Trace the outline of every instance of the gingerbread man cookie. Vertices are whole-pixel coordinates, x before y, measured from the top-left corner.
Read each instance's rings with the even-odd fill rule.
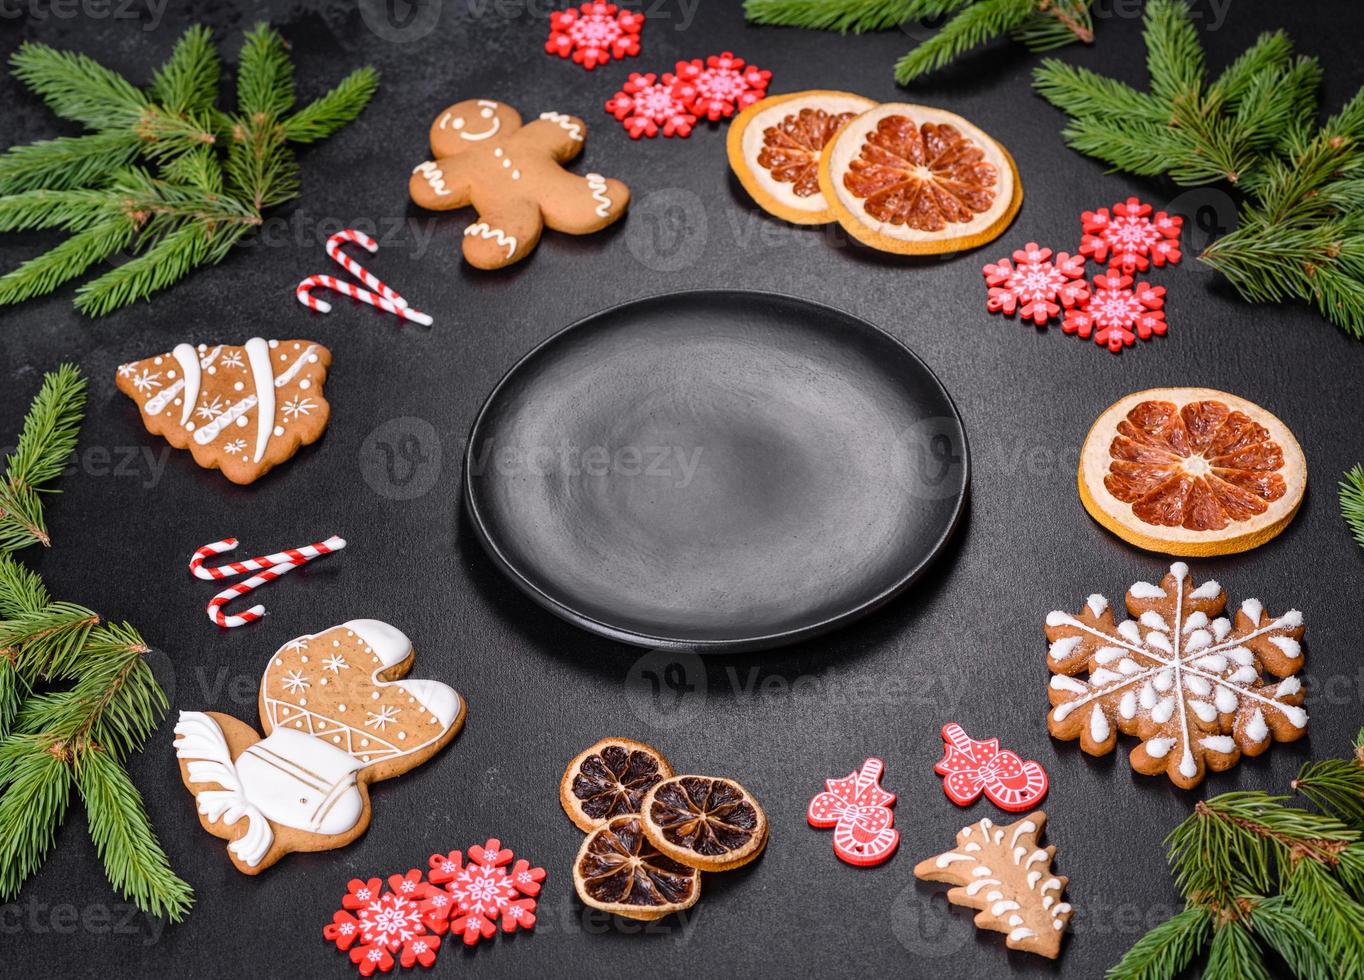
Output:
[[[290,852],[326,850],[344,846],[363,834],[371,818],[368,784],[405,773],[428,759],[449,742],[463,725],[466,704],[456,691],[436,680],[403,680],[415,656],[409,639],[393,626],[374,620],[356,620],[286,643],[270,660],[260,684],[259,710],[264,739],[244,722],[218,712],[181,711],[174,733],[182,780],[195,797],[202,826],[215,836],[228,840],[229,858],[242,873],[256,875]]]
[[[419,206],[434,210],[451,210],[472,205],[478,211],[477,220],[465,229],[463,250],[466,260],[476,268],[495,269],[511,265],[528,255],[538,243],[543,228],[580,235],[598,231],[617,221],[629,204],[629,191],[625,184],[593,172],[581,177],[561,167],[582,151],[587,126],[582,119],[556,112],[546,112],[526,126],[513,108],[493,100],[477,99],[457,103],[442,111],[430,128],[430,142],[435,158],[414,168],[409,184],[410,198]]]

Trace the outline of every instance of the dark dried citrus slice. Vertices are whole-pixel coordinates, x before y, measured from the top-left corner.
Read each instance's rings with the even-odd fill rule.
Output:
[[[652,920],[694,906],[700,895],[700,872],[659,853],[644,834],[639,814],[618,816],[590,833],[580,847],[573,870],[575,888],[580,899],[588,906],[633,919]]]
[[[674,772],[660,752],[649,745],[626,738],[613,737],[601,740],[574,758],[565,770],[560,787],[561,804],[572,821],[583,831],[594,831],[616,816],[638,812],[643,798],[649,789]]]
[[[660,852],[684,864],[706,871],[724,871],[744,865],[758,856],[766,845],[768,832],[767,818],[759,804],[741,784],[727,778],[695,775],[680,775],[664,780],[650,790],[644,799],[641,811],[645,833]]]
[[[1094,518],[1124,539],[1146,549],[1181,556],[1205,557],[1249,550],[1277,536],[1295,516],[1306,489],[1306,467],[1303,452],[1289,429],[1270,412],[1242,398],[1212,389],[1170,388],[1137,392],[1110,406],[1092,427],[1081,453],[1079,488],[1083,504]]]
[[[826,146],[820,161],[820,188],[840,224],[859,241],[884,251],[906,254],[929,254],[973,248],[1002,234],[1021,206],[1022,189],[1013,160],[999,143],[966,119],[941,109],[905,103],[888,103],[877,106],[850,121]]]
[[[749,194],[766,211],[785,220],[801,224],[822,224],[835,220],[818,183],[818,165],[824,147],[847,121],[875,106],[874,101],[852,93],[823,90],[809,90],[765,98],[744,109],[731,124],[727,138],[727,152],[731,168]]]

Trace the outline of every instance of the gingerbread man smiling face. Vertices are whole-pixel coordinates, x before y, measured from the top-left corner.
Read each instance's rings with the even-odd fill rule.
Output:
[[[582,149],[587,127],[583,120],[557,112],[542,112],[539,119],[523,127],[520,115],[513,108],[493,100],[475,99],[457,103],[442,111],[430,128],[430,143],[436,159],[417,165],[409,182],[409,195],[418,206],[434,210],[450,210],[471,205],[477,210],[477,220],[465,229],[463,252],[470,264],[483,269],[501,268],[520,260],[534,249],[544,227],[572,234],[588,234],[609,226],[623,214],[629,202],[629,189],[622,183],[591,172],[583,177],[566,171],[560,166],[576,157]]]

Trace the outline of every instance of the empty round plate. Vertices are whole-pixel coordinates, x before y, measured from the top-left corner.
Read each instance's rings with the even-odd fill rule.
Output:
[[[585,629],[636,645],[709,651],[761,649],[808,638],[870,611],[908,586],[948,540],[964,507],[969,467],[965,435],[955,407],[934,374],[900,342],[856,316],[794,298],[745,291],[696,291],[639,300],[591,316],[553,336],[522,359],[497,385],[474,423],[466,458],[465,496],[473,526],[498,565],[539,604]]]

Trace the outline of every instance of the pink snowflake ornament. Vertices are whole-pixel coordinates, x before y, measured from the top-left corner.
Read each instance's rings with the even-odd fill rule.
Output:
[[[873,866],[888,860],[899,846],[900,834],[893,827],[894,815],[890,808],[896,802],[896,795],[885,790],[879,785],[885,764],[878,757],[867,758],[859,770],[839,779],[825,780],[826,789],[812,798],[807,808],[807,823],[816,828],[834,828],[833,847],[836,856],[846,863],[863,867]]]
[[[514,854],[496,839],[490,839],[483,845],[476,845],[468,849],[466,862],[459,851],[431,855],[429,878],[431,885],[422,906],[424,922],[437,932],[462,935],[464,944],[471,946],[496,934],[499,925],[504,933],[532,928],[536,921],[537,896],[546,874],[544,868],[532,867],[527,860],[518,860],[513,866]]]
[[[747,64],[729,51],[708,57],[704,62],[700,58],[677,62],[675,71],[677,95],[690,113],[714,122],[730,116],[765,97],[772,73]]]
[[[547,53],[570,59],[589,71],[612,60],[638,55],[640,51],[640,34],[645,18],[644,14],[620,10],[617,5],[604,2],[587,2],[578,7],[550,13],[551,32],[544,48]]]
[[[1052,249],[1038,247],[1036,242],[1028,242],[1024,249],[1013,251],[1013,265],[1008,258],[983,266],[983,273],[989,289],[987,308],[990,312],[999,312],[1012,316],[1016,311],[1039,326],[1044,325],[1059,313],[1062,307],[1069,309],[1088,299],[1089,287],[1084,277],[1085,258],[1062,252],[1053,257]]]
[[[1088,300],[1081,306],[1067,311],[1062,327],[1066,333],[1075,333],[1085,339],[1092,337],[1096,343],[1115,353],[1134,344],[1136,339],[1148,340],[1153,336],[1164,336],[1168,330],[1163,310],[1165,289],[1142,282],[1134,283],[1132,277],[1122,274],[1118,266],[1113,266],[1103,275],[1095,276]]]
[[[417,964],[427,968],[433,964],[441,943],[440,937],[431,931],[425,919],[421,903],[430,888],[419,870],[413,869],[405,875],[390,875],[386,890],[378,878],[350,881],[341,909],[334,912],[332,921],[323,928],[323,937],[349,956],[363,977],[391,971],[397,962],[407,969]]]
[[[1162,210],[1151,217],[1152,207],[1139,201],[1136,197],[1131,197],[1124,203],[1114,204],[1111,216],[1108,208],[1082,212],[1083,236],[1080,247],[1080,254],[1118,266],[1125,275],[1147,270],[1149,263],[1162,268],[1167,262],[1174,264],[1182,259],[1179,244],[1183,218],[1179,216],[1171,216]]]
[[[632,73],[625,84],[605,105],[605,109],[623,124],[632,139],[657,136],[660,132],[666,137],[689,137],[697,120],[676,93],[676,77],[671,73],[666,73],[660,78],[653,73]]]

